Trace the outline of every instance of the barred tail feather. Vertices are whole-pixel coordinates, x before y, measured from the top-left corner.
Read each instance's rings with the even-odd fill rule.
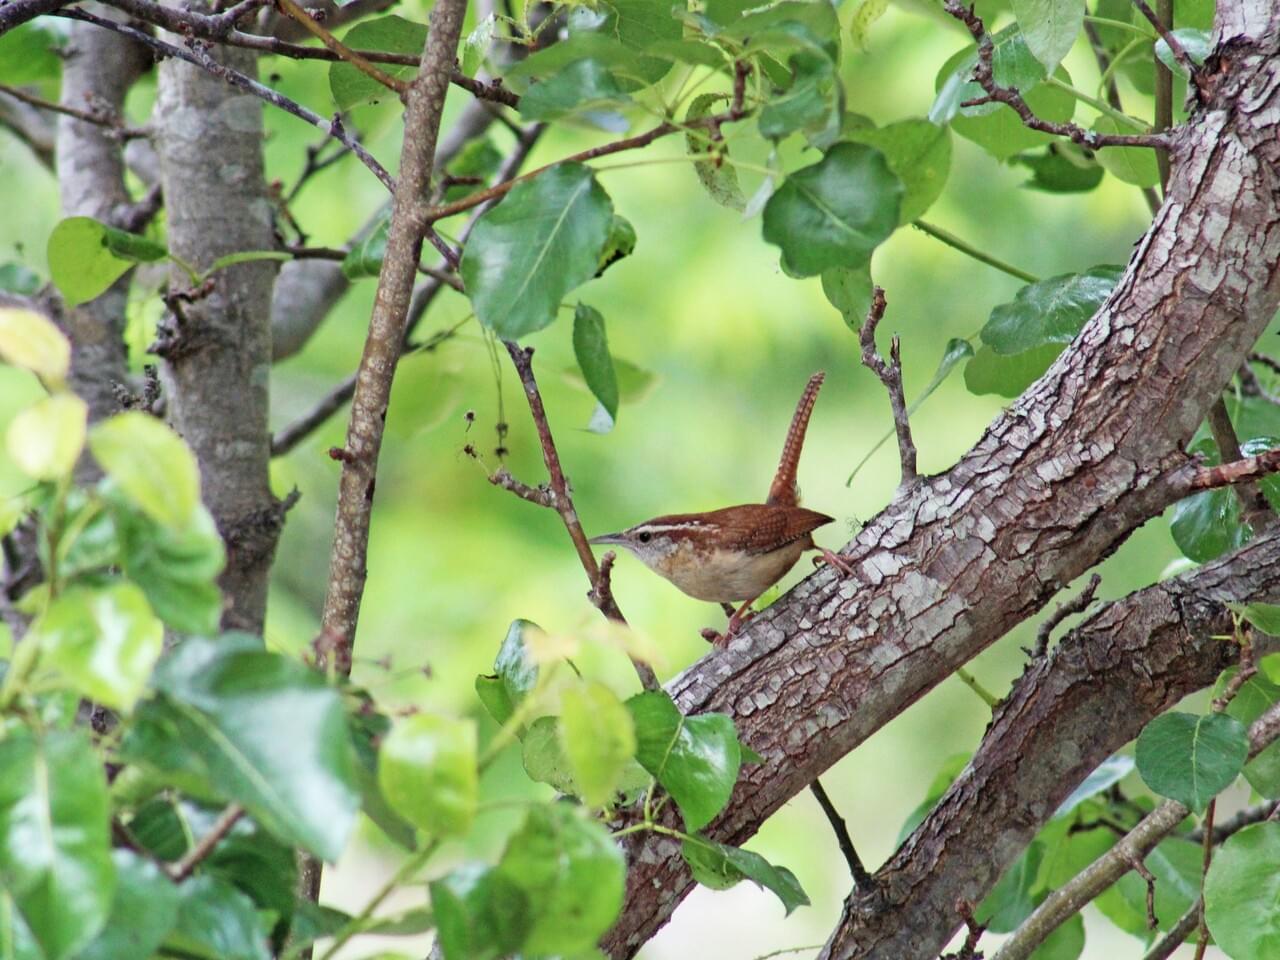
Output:
[[[809,420],[820,388],[826,373],[819,371],[810,378],[795,411],[786,439],[776,474],[770,488],[767,503],[794,506],[799,504],[799,492],[796,480],[799,461]]]

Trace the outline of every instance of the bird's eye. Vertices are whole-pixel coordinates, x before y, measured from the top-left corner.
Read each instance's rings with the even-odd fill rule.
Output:
[[[643,543],[647,543],[651,541],[652,534],[648,532],[643,532],[637,535],[638,540]]]

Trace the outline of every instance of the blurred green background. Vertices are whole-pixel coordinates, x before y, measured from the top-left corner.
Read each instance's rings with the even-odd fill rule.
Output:
[[[571,379],[570,316],[529,339],[553,428],[588,533],[608,532],[661,513],[703,510],[764,497],[795,401],[812,371],[827,371],[799,473],[806,504],[839,518],[818,539],[835,549],[894,495],[898,465],[893,443],[886,444],[847,488],[848,471],[891,425],[886,393],[860,362],[856,338],[824,298],[818,281],[785,277],[758,224],[709,201],[682,155],[683,138],[669,138],[648,151],[605,159],[601,181],[638,233],[637,251],[577,294],[605,315],[614,354],[655,375],[647,396],[623,406],[612,434],[585,431],[595,401]],[[472,442],[492,469],[499,414],[510,423],[508,464],[517,477],[534,484],[545,478],[529,416],[504,355],[499,389],[485,342],[473,322],[436,351],[408,356],[400,368],[381,462],[355,676],[389,704],[480,716],[471,681],[487,669],[511,619],[522,617],[586,641],[579,665],[626,694],[637,682],[585,597],[587,582],[557,517],[493,487],[461,447]],[[967,140],[955,138],[948,189],[925,218],[1040,277],[1124,261],[1150,218],[1139,191],[1109,177],[1091,194],[1055,195],[1025,190],[1026,169],[999,165]],[[641,956],[648,958],[747,958],[825,939],[849,883],[842,859],[816,804],[806,792],[784,807],[749,845],[795,871],[814,903],[785,921],[776,899],[745,884],[727,893],[695,892]],[[890,856],[900,827],[947,757],[974,749],[990,711],[960,680],[951,679],[873,737],[824,777],[869,868]],[[1011,299],[1021,284],[907,226],[876,251],[872,272],[889,297],[881,342],[900,332],[908,399],[929,382],[948,338],[974,336],[993,305]],[[301,651],[316,633],[325,582],[339,466],[325,452],[345,434],[345,410],[273,469],[278,494],[297,486],[303,497],[289,516],[275,569],[267,640],[278,649]],[[849,108],[881,124],[928,112],[938,67],[968,39],[942,16],[894,7],[871,30],[869,50],[845,53]],[[708,651],[698,629],[724,623],[719,609],[684,596],[625,556],[615,570],[614,593],[632,625],[660,650],[659,675],[671,677]],[[367,279],[353,288],[305,350],[274,371],[271,420],[278,430],[355,368],[375,285]],[[0,226],[0,261],[18,259],[47,276],[43,244],[59,215],[56,182],[16,140],[0,130],[0,178],[9,199]],[[292,211],[317,245],[343,245],[384,199],[382,189],[360,164],[347,160],[310,181]],[[922,472],[944,471],[976,441],[1002,401],[968,394],[957,370],[913,420]],[[1177,555],[1163,520],[1139,530],[1104,566],[1101,596],[1116,597],[1154,580]],[[349,907],[387,875],[396,853],[370,828],[326,881],[324,899]],[[266,112],[268,175],[291,185],[317,132],[280,112]],[[325,65],[267,59],[262,77],[323,115],[331,113]],[[1025,625],[969,665],[981,683],[1000,697],[1020,671],[1035,625]],[[354,117],[373,153],[393,168],[399,127],[394,109],[378,106]],[[443,860],[497,849],[520,810],[506,806],[482,818],[469,845],[458,844]],[[136,286],[130,337],[139,367],[158,310],[155,276]],[[1140,944],[1091,916],[1085,957],[1138,956]],[[489,798],[535,793],[511,751],[489,775]],[[609,137],[586,130],[546,137],[530,161],[535,166]],[[463,297],[446,290],[419,328],[424,334],[451,326],[470,312]],[[0,368],[0,416],[7,418],[36,394],[33,382]],[[1066,65],[1089,92],[1098,73],[1080,43]],[[133,120],[144,122],[155,89],[152,75],[130,97]],[[0,464],[0,493],[16,492],[23,482],[8,464]],[[1130,113],[1149,111],[1149,103],[1121,84]],[[423,20],[423,6],[412,2],[396,12]],[[791,168],[807,162],[794,146],[783,154]],[[455,115],[465,96],[453,90],[448,115]],[[811,569],[803,560],[783,588]],[[742,175],[749,196],[759,177]]]

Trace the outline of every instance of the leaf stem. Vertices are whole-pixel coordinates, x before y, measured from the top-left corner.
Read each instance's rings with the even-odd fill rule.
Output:
[[[1096,25],[1121,30],[1132,33],[1146,40],[1150,41],[1155,39],[1153,34],[1132,23],[1090,15],[1086,15],[1083,21]]]
[[[1148,126],[1141,121],[1117,110],[1106,102],[1079,91],[1071,85],[1060,80],[1055,77],[1050,76],[1044,81],[1048,84],[1069,94],[1076,99],[1086,104],[1099,112],[1140,133],[1148,132]]]
[[[918,219],[911,224],[923,232],[978,261],[994,268],[1028,284],[1037,282],[1039,278],[1035,275],[1011,265],[975,247],[949,231],[925,221]]]
[[[994,709],[1000,700],[984,688],[978,680],[970,673],[962,667],[956,669],[956,676],[978,696],[989,708]]]

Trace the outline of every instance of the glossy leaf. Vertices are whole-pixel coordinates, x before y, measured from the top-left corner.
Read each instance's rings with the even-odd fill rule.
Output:
[[[1276,702],[1280,700],[1280,687],[1260,671],[1246,680],[1239,688],[1227,707],[1226,712],[1240,722],[1246,729]],[[1262,796],[1270,798],[1280,798],[1280,743],[1273,742],[1246,764],[1242,772],[1250,785]],[[1233,667],[1223,672],[1215,688],[1215,696],[1221,694],[1227,682],[1237,674],[1237,668]]]
[[[1238,611],[1243,619],[1260,631],[1271,636],[1280,636],[1280,605],[1258,602],[1241,606]]]
[[[1011,356],[1002,356],[988,346],[981,347],[965,366],[965,383],[968,390],[976,394],[994,394],[1005,397],[1017,397],[1045,372],[1062,351],[1063,347],[1057,344],[1049,344]]]
[[[1172,30],[1175,39],[1192,61],[1198,65],[1203,64],[1213,49],[1212,36],[1207,30],[1183,28]],[[1162,36],[1154,43],[1155,54],[1171,71],[1184,77],[1188,76],[1186,68],[1179,62]]]
[[[28,370],[55,384],[61,383],[66,377],[70,362],[70,342],[52,321],[38,312],[18,307],[0,306],[0,356],[6,363]]]
[[[1241,516],[1239,499],[1231,489],[1224,488],[1199,492],[1176,503],[1170,517],[1170,530],[1175,542],[1184,555],[1197,562],[1206,562],[1244,545],[1253,533]],[[1277,441],[1267,437],[1255,437],[1240,444],[1243,456],[1253,456],[1275,446]],[[1191,452],[1202,455],[1210,465],[1221,461],[1216,446],[1210,439],[1192,445]],[[1269,478],[1259,485],[1270,501],[1275,499],[1274,478]]]
[[[588,806],[602,806],[612,799],[636,750],[636,741],[631,715],[609,688],[599,683],[587,683],[569,689],[563,694],[559,730],[565,752],[581,797]]]
[[[263,650],[259,639],[230,633],[217,639],[190,638],[170,652],[155,673],[154,685],[161,694],[141,706],[123,748],[127,756],[165,773],[198,778],[227,800],[239,801],[260,824],[282,840],[299,844],[330,861],[337,859],[353,826],[359,793],[341,699],[318,674],[290,658]]]
[[[1031,178],[1023,184],[1026,188],[1052,193],[1070,193],[1087,192],[1096,188],[1103,178],[1105,171],[1092,154],[1086,156],[1083,152],[1067,143],[1051,143],[1042,154],[1026,153],[1013,158],[1011,162],[1027,167],[1032,173]]]
[[[379,215],[373,227],[353,244],[342,261],[340,268],[344,277],[350,281],[377,276],[380,272],[385,254],[390,222],[390,209]]]
[[[77,587],[60,593],[33,625],[30,635],[43,649],[42,663],[60,673],[86,698],[124,712],[132,711],[163,648],[163,628],[138,587],[125,581],[98,588]]]
[[[838,266],[828,268],[821,273],[821,286],[827,299],[840,313],[845,323],[853,332],[858,333],[870,309],[874,284],[870,272],[870,258],[856,266]]]
[[[351,49],[372,49],[390,53],[420,55],[423,51],[428,31],[426,26],[395,15],[389,15],[357,23],[342,37],[343,42]],[[331,93],[338,110],[345,111],[355,106],[382,101],[395,101],[397,94],[347,62],[335,61],[329,67],[329,84]],[[377,64],[378,69],[400,79],[410,79],[416,71],[416,67],[390,64]]]
[[[1081,803],[1117,783],[1131,772],[1135,765],[1133,758],[1122,754],[1116,754],[1104,761],[1088,775],[1084,781],[1060,804],[1054,814],[1054,818],[1063,817],[1075,810]]]
[[[589,168],[575,163],[562,163],[513,188],[505,198],[478,220],[462,257],[461,273],[479,321],[504,339],[516,339],[551,324],[566,294],[595,275],[600,253],[608,237],[613,215],[611,202]]]
[[[74,306],[95,298],[107,290],[116,280],[137,263],[158,261],[168,255],[166,248],[146,238],[115,229],[88,217],[71,217],[60,221],[50,234],[47,249],[51,278],[62,294],[68,306]]]
[[[1246,827],[1227,839],[1215,856],[1205,880],[1205,919],[1216,944],[1233,960],[1268,960],[1280,953],[1280,873],[1275,868],[1280,859],[1280,823],[1267,822]]]
[[[899,224],[910,223],[923,215],[940,196],[947,181],[951,159],[951,136],[948,127],[937,125],[923,118],[910,118],[881,127],[862,127],[845,135],[851,140],[872,146],[883,153],[890,169],[902,183],[904,191],[899,216]]]
[[[195,457],[179,436],[168,426],[156,418],[140,411],[128,411],[99,422],[89,433],[89,448],[103,470],[129,499],[156,521],[167,526],[180,529],[192,523],[200,501],[200,479]]]
[[[530,928],[529,903],[524,891],[495,868],[479,863],[468,863],[456,868],[443,878],[430,883],[431,902],[436,915],[440,946],[445,960],[492,960],[512,954],[519,949]]]
[[[686,134],[686,143],[689,154],[713,153],[712,157],[694,161],[694,171],[710,197],[717,203],[728,208],[741,211],[745,208],[746,200],[740,187],[736,169],[731,162],[727,162],[728,146],[723,140],[716,140],[703,128],[691,127]],[[691,101],[686,113],[686,123],[711,115],[728,103],[723,94],[700,94]]]
[[[994,307],[981,332],[981,339],[998,354],[1011,356],[1049,344],[1065,344],[1070,342],[1110,295],[1123,269],[1119,267],[1100,266],[1079,274],[1066,274],[1035,282],[1020,289],[1012,302]]]
[[[82,731],[58,731],[36,737],[19,728],[0,741],[0,888],[8,893],[47,960],[61,960],[72,955],[92,939],[108,920],[117,878],[110,854],[107,786],[99,757]]]
[[[1155,718],[1144,729],[1136,741],[1135,754],[1138,771],[1149,787],[1158,794],[1177,800],[1196,812],[1202,811],[1213,797],[1232,782],[1241,771],[1248,753],[1248,738],[1244,725],[1229,715],[1217,713],[1205,715],[1171,712]]]
[[[619,398],[617,379],[609,349],[604,319],[598,311],[580,302],[575,309],[573,336],[574,353],[585,382],[608,415],[610,428],[616,420]]]
[[[520,98],[519,111],[522,117],[529,121],[544,122],[570,117],[579,117],[590,122],[594,112],[614,110],[630,105],[632,101],[605,64],[593,58],[585,58],[566,65],[563,69],[549,77],[533,84]],[[614,129],[614,124],[603,124],[605,129]]]
[[[199,960],[269,960],[270,956],[264,931],[260,927],[252,901],[224,880],[202,875],[190,878],[178,887],[180,899],[176,924],[162,943],[165,952]]]
[[[524,954],[569,954],[590,949],[616,919],[623,903],[626,869],[623,855],[605,828],[570,805],[558,803],[531,808],[522,827],[509,840],[497,869],[501,876],[524,894],[530,907],[530,925],[523,943]]]
[[[1140,187],[1152,187],[1161,182],[1155,150],[1145,147],[1116,147],[1112,146],[1098,151],[1097,160],[1102,167],[1122,181]],[[1133,134],[1139,132],[1127,127],[1122,127],[1116,120],[1104,115],[1097,118],[1090,128],[1102,134]]]
[[[637,239],[634,227],[625,217],[615,213],[612,219],[608,236],[599,256],[596,276],[600,276],[613,264],[633,253],[636,245]]]
[[[1074,0],[1012,0],[1013,9],[1024,41],[1030,52],[1049,70],[1053,70],[1070,50],[1083,25],[1085,13],[1085,5]]]
[[[645,692],[632,697],[626,704],[632,715],[637,746],[636,759],[668,791],[679,808],[689,831],[701,830],[726,805],[736,782],[741,760],[741,751],[731,718],[724,714],[711,713],[684,717],[667,694],[660,692]]]
[[[494,674],[477,676],[476,688],[482,702],[498,724],[504,724],[517,706],[536,686],[540,669],[529,655],[525,639],[527,631],[539,629],[535,623],[519,619],[512,622],[495,659]]]
[[[761,108],[758,123],[759,134],[767,139],[779,141],[796,132],[803,132],[814,147],[826,150],[838,138],[844,103],[844,92],[834,63],[816,38],[810,39],[801,28],[790,25],[792,35],[799,33],[803,36],[804,49],[789,58],[790,79],[787,86]]]
[[[7,451],[14,463],[27,475],[39,480],[54,480],[70,474],[83,448],[87,429],[88,408],[84,401],[74,394],[67,393],[53,395],[39,400],[15,416],[6,434]]]
[[[409,822],[434,835],[465,833],[474,818],[478,803],[478,777],[475,728],[473,722],[420,713],[395,721],[379,752],[378,777],[383,794],[394,809]]]
[[[792,173],[770,198],[764,209],[763,230],[765,241],[781,246],[784,266],[797,276],[815,275],[830,267],[845,266],[865,261],[877,245],[889,236],[897,226],[903,188],[879,150],[860,144],[842,143],[835,145],[820,162]]]
[[[794,874],[788,868],[772,865],[763,857],[751,851],[701,838],[682,842],[681,854],[698,882],[712,889],[728,889],[744,879],[749,879],[762,888],[774,893],[782,903],[787,916],[798,907],[809,905],[810,901]]]
[[[469,76],[474,76],[479,68],[486,63],[497,26],[497,19],[493,12],[483,17],[465,38],[462,57],[462,71]]]
[[[94,939],[76,955],[76,960],[133,960],[151,956],[176,922],[180,897],[177,888],[156,864],[127,849],[116,849],[112,855],[118,879],[107,922]]]

